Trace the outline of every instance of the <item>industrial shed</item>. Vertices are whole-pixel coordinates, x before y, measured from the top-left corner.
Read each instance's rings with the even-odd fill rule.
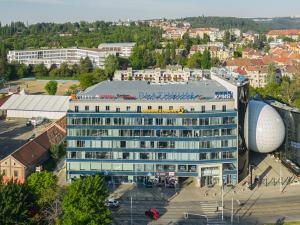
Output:
[[[67,112],[69,105],[69,96],[61,96],[39,95],[27,95],[13,94],[0,108],[0,110],[6,110],[6,118],[28,118],[28,119],[32,118],[39,117],[50,119],[59,119],[65,116]]]

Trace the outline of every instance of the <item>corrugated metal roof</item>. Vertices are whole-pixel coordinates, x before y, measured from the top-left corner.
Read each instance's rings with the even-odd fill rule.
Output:
[[[0,108],[0,109],[5,110],[14,110],[35,111],[39,111],[60,112],[67,112],[69,105],[69,96],[60,96],[38,95],[25,95],[13,94]]]
[[[207,98],[214,98],[216,92],[223,91],[227,91],[227,88],[226,88],[216,81],[212,80],[203,80],[199,81],[190,81],[187,83],[178,83],[156,84],[151,84],[146,81],[106,81],[95,85],[88,88],[77,96],[82,97],[92,97],[98,95],[127,95],[134,96],[138,99],[141,93],[162,93],[160,92],[169,93],[179,93],[183,94],[192,92],[195,95],[201,96]]]

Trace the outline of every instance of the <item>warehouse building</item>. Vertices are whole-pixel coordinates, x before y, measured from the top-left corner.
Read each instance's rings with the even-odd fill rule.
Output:
[[[36,118],[59,119],[65,116],[67,112],[69,104],[69,96],[61,96],[39,95],[34,95],[14,94],[0,107],[0,111],[3,111],[7,118],[29,118],[27,119]]]
[[[247,174],[248,162],[248,152],[245,146],[242,127],[248,96],[248,80],[238,75],[215,71],[209,79],[177,83],[157,84],[144,81],[106,81],[89,88],[70,100],[69,110],[67,116],[67,179],[71,180],[86,175],[101,174],[116,182],[142,182],[155,179],[160,182],[172,177],[194,177],[200,187],[225,184],[235,184]]]

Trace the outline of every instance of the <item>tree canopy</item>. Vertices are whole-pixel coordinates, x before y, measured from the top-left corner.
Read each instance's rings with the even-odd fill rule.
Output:
[[[57,81],[50,81],[46,84],[45,89],[49,95],[55,95],[57,91]]]
[[[110,212],[108,208],[104,206],[105,201],[108,196],[108,191],[102,177],[98,176],[90,176],[83,179],[78,179],[71,184],[68,188],[65,196],[64,196],[62,205],[64,216],[64,225],[82,224],[93,225],[102,225],[109,224],[111,221]]]

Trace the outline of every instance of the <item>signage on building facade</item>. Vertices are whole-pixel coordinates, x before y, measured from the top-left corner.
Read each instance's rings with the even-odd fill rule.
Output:
[[[177,109],[148,109],[142,110],[142,113],[184,113],[184,111],[185,111],[183,107],[181,107]]]
[[[233,98],[233,92],[229,91],[224,91],[220,92],[215,92],[215,98],[220,99],[229,99]]]
[[[294,148],[296,148],[300,150],[300,143],[291,141],[291,146]]]
[[[145,92],[141,92],[139,93],[139,97],[140,99],[151,100],[192,100],[198,97],[197,95],[196,95],[192,92],[182,92],[184,93],[176,92],[157,92],[149,93]]]

